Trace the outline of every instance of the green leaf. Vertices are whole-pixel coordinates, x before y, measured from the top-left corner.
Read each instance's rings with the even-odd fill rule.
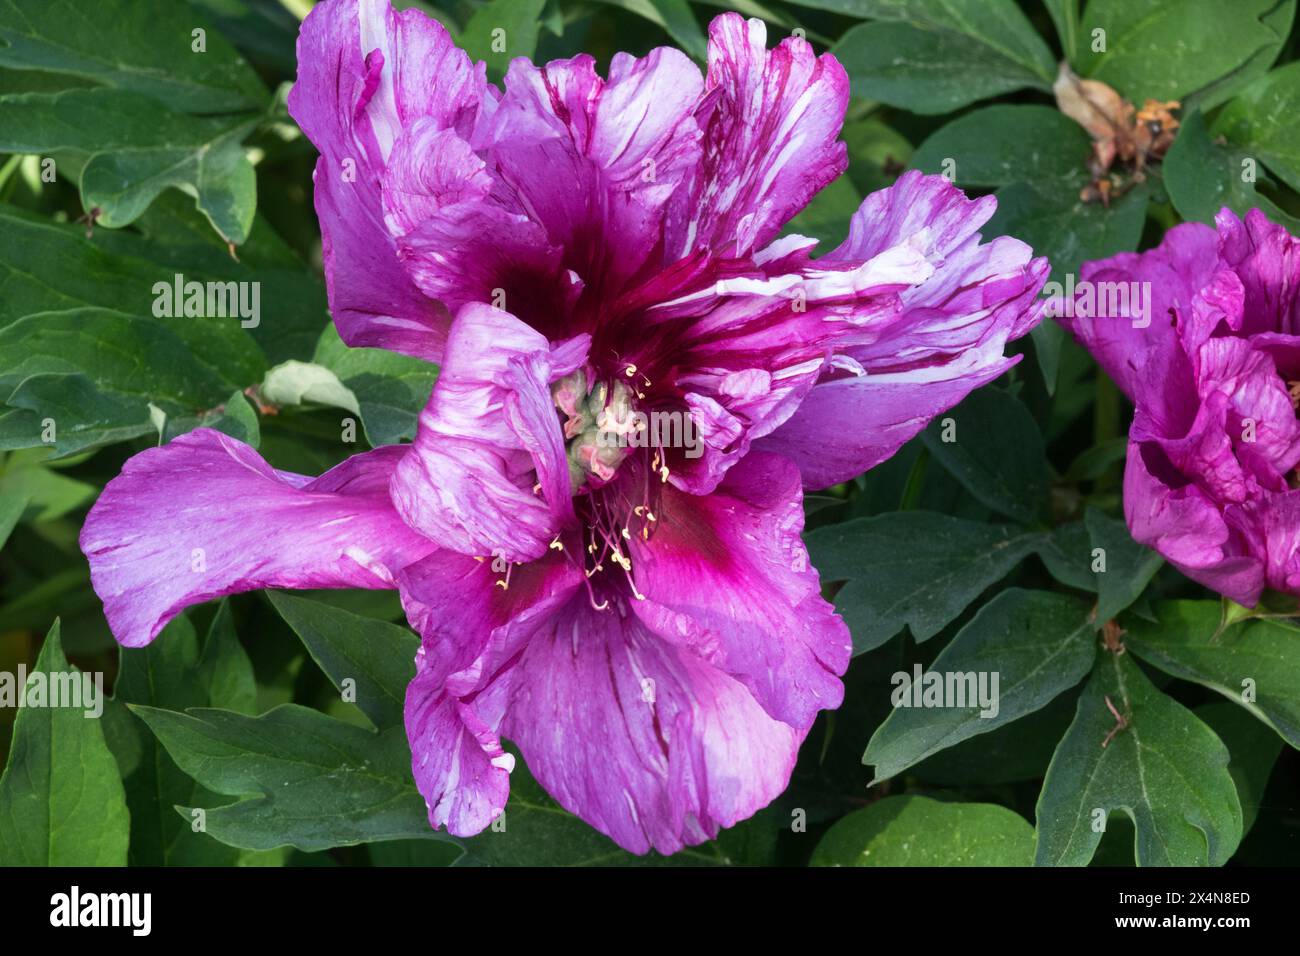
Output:
[[[341,383],[333,371],[319,364],[290,360],[269,370],[259,387],[259,392],[266,401],[276,405],[286,406],[299,405],[310,402],[342,408],[355,414],[359,414],[359,406],[355,395]]]
[[[806,207],[787,224],[788,233],[807,236],[818,240],[818,252],[823,254],[836,248],[846,239],[851,218],[861,204],[861,199],[849,175],[845,174],[832,181],[828,186],[816,194]]]
[[[1039,545],[1038,554],[1051,575],[1060,582],[1085,591],[1095,591],[1099,580],[1092,570],[1092,544],[1088,529],[1083,521],[1076,521],[1056,527]]]
[[[54,450],[53,459],[65,457],[106,444],[132,439],[157,430],[150,418],[148,405],[123,398],[111,392],[100,391],[90,379],[83,375],[57,375],[45,374],[27,377],[7,397],[9,408],[0,413],[0,449],[22,449],[42,445],[47,425],[54,429],[55,441],[48,443]]]
[[[1072,690],[1059,696],[1040,709],[990,732],[966,740],[927,758],[909,770],[908,775],[926,783],[947,786],[971,786],[984,787],[1043,779],[1057,743],[1064,734],[1074,715],[1077,694]]]
[[[536,48],[541,14],[546,0],[490,0],[475,11],[466,24],[459,38],[459,46],[465,50],[474,61],[485,60],[491,73],[497,76],[503,75],[511,60],[517,57],[532,58]]]
[[[193,829],[192,820],[178,816],[173,807],[207,799],[212,795],[198,787],[167,755],[148,728],[129,712],[127,705],[145,705],[178,709],[194,706],[223,706],[252,684],[252,672],[247,657],[224,643],[235,639],[216,628],[228,626],[228,610],[224,601],[201,652],[195,629],[184,614],[174,619],[151,645],[138,649],[120,649],[121,664],[114,690],[113,708],[106,712],[106,732],[123,777],[132,824],[131,865],[231,865],[239,860],[238,852]],[[218,668],[229,672],[233,666],[243,670],[239,677],[226,673],[219,682],[213,679]]]
[[[1243,709],[1225,701],[1214,701],[1197,707],[1194,713],[1212,729],[1228,748],[1230,755],[1229,771],[1236,785],[1243,813],[1243,834],[1248,833],[1254,823],[1270,777],[1283,747],[1282,741]]]
[[[1133,540],[1123,519],[1112,519],[1090,506],[1085,513],[1085,521],[1094,555],[1099,548],[1104,554],[1104,571],[1094,571],[1097,592],[1099,596],[1096,618],[1098,627],[1113,618],[1137,599],[1163,562],[1159,554]]]
[[[1049,90],[1054,74],[1054,57],[1013,0],[864,0],[854,8],[854,14],[875,19],[849,29],[831,50],[849,74],[855,95],[924,114],[946,113],[981,99],[1028,87]]]
[[[599,0],[604,3],[619,7],[641,16],[660,27],[687,53],[697,60],[704,61],[707,56],[707,39],[691,11],[687,0]]]
[[[1172,675],[1207,686],[1245,708],[1274,729],[1291,745],[1300,749],[1300,629],[1290,621],[1249,620],[1221,629],[1222,609],[1219,601],[1173,601],[1156,604],[1157,624],[1137,619],[1126,620],[1125,644],[1144,660]]]
[[[342,342],[334,325],[330,322],[321,334],[313,361],[331,370],[356,398],[367,440],[374,447],[414,439],[419,414],[428,401],[438,374],[438,366],[416,358],[377,348],[350,348]]]
[[[1300,188],[1300,134],[1295,127],[1294,118],[1300,106],[1300,63],[1291,63],[1265,75],[1248,86],[1221,111],[1214,124],[1213,135],[1224,137],[1245,154],[1263,162],[1293,189]]]
[[[237,637],[228,601],[223,599],[210,625],[198,663],[198,676],[205,692],[205,699],[210,705],[252,715],[256,709],[257,691],[252,663]]]
[[[414,661],[420,639],[407,628],[360,616],[332,606],[278,592],[266,592],[272,604],[300,638],[313,658],[334,684],[355,694],[353,701],[375,727],[380,729],[402,725],[406,687],[415,674]]]
[[[1229,753],[1217,736],[1190,711],[1157,689],[1127,655],[1103,653],[1079,701],[1075,719],[1059,745],[1047,773],[1037,805],[1038,835],[1036,864],[1086,866],[1100,842],[1106,814],[1121,809],[1136,826],[1136,859],[1139,865],[1223,865],[1235,850],[1242,834],[1242,812],[1234,783],[1228,771]],[[1108,703],[1125,719],[1127,725],[1120,726]]]
[[[1193,111],[1184,116],[1179,131],[1162,164],[1165,186],[1175,208],[1184,219],[1212,224],[1215,216],[1224,205],[1240,216],[1257,207],[1264,211],[1270,218],[1294,231],[1300,230],[1300,220],[1288,215],[1255,188],[1256,184],[1242,178],[1253,173],[1257,182],[1269,183],[1266,170],[1258,166],[1248,151],[1232,145],[1219,145],[1212,140],[1200,111]]]
[[[179,767],[206,788],[218,794],[244,798],[230,805],[206,808],[205,832],[226,845],[260,850],[289,845],[308,851],[380,840],[435,837],[428,824],[425,803],[414,787],[405,730],[399,726],[378,734],[294,704],[284,704],[256,718],[220,709],[193,709],[186,713],[149,707],[132,706],[131,711],[145,721]],[[177,807],[188,821],[191,807]]]
[[[901,133],[874,117],[846,122],[841,131],[841,138],[847,146],[849,159],[848,176],[860,197],[891,185],[896,177],[896,167],[908,162],[913,152],[912,144]],[[822,247],[828,250],[843,240],[845,233],[841,233],[830,246]],[[856,211],[858,202],[852,211]]]
[[[1105,52],[1092,52],[1092,43],[1084,43],[1078,51],[1077,69],[1082,74],[1110,85],[1131,101],[1140,104],[1146,99],[1179,100],[1240,68],[1254,56],[1278,42],[1272,19],[1262,23],[1278,7],[1278,0],[1238,0],[1230,5],[1217,0],[1090,0],[1084,20],[1088,31],[1105,30]]]
[[[64,0],[0,0],[0,66],[67,74],[85,78],[105,86],[147,95],[178,111],[219,113],[259,107],[267,98],[266,90],[243,58],[187,3],[142,4],[135,0],[99,0],[93,3]],[[205,52],[195,52],[193,31],[203,29]]]
[[[89,701],[82,697],[79,706],[35,706],[30,697],[27,705],[18,710],[7,764],[0,780],[0,864],[32,866],[121,866],[127,863],[129,817],[122,784],[99,721],[85,715]],[[28,687],[29,695],[42,685],[46,687],[45,705],[49,703],[54,687],[68,688],[70,677],[82,689],[87,677],[67,662],[61,646],[57,620],[48,634],[32,673],[46,675],[44,680]]]
[[[254,216],[256,193],[254,172],[240,144],[255,122],[246,114],[215,119],[172,112],[150,98],[130,91],[99,88],[0,96],[0,151],[46,154],[70,150],[85,158],[80,174],[83,208],[96,211],[96,223],[110,229],[133,223],[165,188],[175,187],[189,194],[224,240],[238,244],[246,241]]]
[[[1087,260],[1105,258],[1137,247],[1145,220],[1150,194],[1149,183],[1137,184],[1108,206],[1081,200],[1080,193],[1089,179],[1081,167],[1065,180],[1017,182],[996,191],[999,205],[987,228],[990,235],[1013,235],[1030,246],[1036,255],[1048,257],[1053,267],[1052,280],[1057,282],[1078,263]]]
[[[260,427],[257,415],[241,390],[237,390],[228,397],[224,403],[211,411],[211,417],[205,416],[204,425],[220,431],[256,448],[260,443]],[[172,430],[165,436],[167,440],[181,432]],[[182,419],[181,425],[189,424],[187,419]]]
[[[991,804],[943,802],[920,796],[889,796],[842,818],[830,828],[814,850],[811,866],[1029,866],[1033,852],[1033,828],[1020,816],[1007,808]]]
[[[85,504],[98,494],[98,486],[69,477],[56,468],[48,467],[49,449],[39,448],[14,452],[0,458],[0,499],[23,500],[32,512],[28,519],[35,523],[54,520]],[[0,544],[4,534],[0,533]]]
[[[0,548],[6,543],[10,534],[25,510],[29,500],[29,493],[21,493],[7,492],[0,496]]]
[[[1279,55],[1290,34],[1296,11],[1296,0],[1282,0],[1272,10],[1260,17],[1260,23],[1272,33],[1273,39],[1254,54],[1238,68],[1193,94],[1183,102],[1184,113],[1197,109],[1207,112],[1229,100],[1243,88],[1267,72]]]
[[[815,529],[807,535],[807,547],[823,582],[846,581],[834,601],[852,632],[855,653],[862,653],[884,644],[907,624],[917,642],[929,639],[962,612],[986,588],[1002,578],[1038,545],[1041,535],[1008,526],[969,521],[931,512],[908,511],[863,518]]]
[[[255,230],[245,248],[246,262],[235,262],[187,204],[162,197],[137,224],[142,233],[99,233],[92,242],[81,229],[53,224],[2,205],[0,211],[0,377],[0,449],[47,445],[46,419],[54,422],[57,456],[157,432],[152,406],[164,414],[167,438],[200,425],[215,426],[246,440],[255,437],[252,414],[232,399],[233,393],[261,380],[270,358],[301,350],[310,353],[327,319],[323,286],[263,226]],[[262,291],[261,300],[274,310],[275,319],[246,330],[237,316],[155,315],[162,288],[174,289],[178,274],[184,282],[248,283]]]
[[[98,210],[95,222],[110,229],[133,223],[165,188],[176,188],[192,196],[200,210],[224,240],[237,245],[246,241],[253,223],[256,205],[256,178],[252,165],[245,156],[241,141],[252,126],[244,123],[211,140],[176,147],[120,150],[94,155],[82,170],[81,188],[83,205],[87,210]]]
[[[1064,57],[1068,62],[1075,62],[1077,55],[1080,27],[1080,13],[1079,8],[1080,0],[1044,0],[1044,4],[1053,22]]]
[[[954,409],[932,421],[922,435],[926,448],[978,501],[1007,516],[1026,523],[1032,522],[1045,510],[1048,485],[1048,477],[1043,439],[1031,413],[1015,396],[998,388],[983,388],[972,393]]]
[[[405,840],[378,842],[367,845],[372,865],[382,867],[443,867],[453,865],[463,854],[463,849],[454,843],[432,840],[409,839]]]
[[[969,187],[994,188],[1034,180],[1064,180],[1082,171],[1090,148],[1088,135],[1079,125],[1054,108],[1037,105],[995,105],[972,111],[946,124],[930,136],[913,155],[911,165],[928,173],[938,174],[946,171],[944,160],[950,160],[956,183]]]
[[[1083,678],[1091,668],[1095,653],[1094,627],[1088,603],[1073,597],[1045,592],[1010,589],[997,594],[948,644],[926,671],[946,681],[948,675],[968,675],[991,682],[981,689],[991,689],[991,706],[983,707],[978,695],[968,696],[964,707],[945,699],[942,706],[910,706],[913,692],[925,689],[925,682],[913,689],[910,674],[906,683],[895,682],[895,709],[872,736],[862,763],[875,766],[874,784],[894,776],[929,756],[976,735],[990,731],[1039,709]],[[975,685],[961,684],[962,694],[969,694]]]

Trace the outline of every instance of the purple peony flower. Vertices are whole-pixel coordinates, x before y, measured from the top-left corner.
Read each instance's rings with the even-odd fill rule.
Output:
[[[1080,287],[1060,320],[1094,356],[1136,406],[1128,450],[1124,487],[1125,514],[1134,539],[1151,547],[1193,579],[1241,603],[1254,606],[1265,587],[1300,595],[1300,496],[1295,469],[1300,462],[1300,425],[1295,414],[1300,395],[1300,241],[1253,209],[1243,221],[1225,208],[1216,219],[1217,229],[1193,222],[1170,229],[1160,246],[1143,254],[1126,253],[1082,266]]]
[[[434,826],[473,835],[504,809],[513,761],[500,740],[513,739],[538,781],[562,804],[630,850],[672,852],[753,814],[785,789],[800,745],[819,710],[838,707],[851,643],[801,545],[802,490],[848,479],[888,457],[933,417],[1013,365],[1003,346],[1029,329],[1047,264],[1011,237],[979,242],[995,200],[969,200],[942,178],[910,173],[863,203],[842,246],[814,261],[812,240],[777,233],[847,162],[838,136],[849,93],[843,68],[794,37],[767,51],[763,23],[727,14],[712,22],[707,76],[675,49],[614,58],[604,79],[586,55],[540,67],[516,58],[500,91],[433,20],[377,2],[328,0],[304,22],[290,110],[322,154],[314,177],[331,309],[346,342],[404,351],[442,366],[413,444],[364,452],[315,480],[274,470],[242,443],[202,429],[134,457],[93,508],[81,540],[113,631],[125,646],[145,645],[187,604],[259,587],[396,587],[423,643],[405,709],[415,777]]]

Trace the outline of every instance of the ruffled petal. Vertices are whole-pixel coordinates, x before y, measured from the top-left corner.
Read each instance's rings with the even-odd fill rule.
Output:
[[[314,176],[315,203],[322,230],[323,253],[331,313],[345,342],[352,345],[385,347],[436,362],[451,318],[444,307],[421,293],[399,264],[392,235],[386,222],[381,183],[391,152],[407,127],[422,119],[441,129],[456,129],[467,135],[484,103],[490,104],[483,64],[474,67],[441,26],[417,10],[393,12],[385,0],[327,0],[316,5],[303,23],[297,46],[299,73],[288,101],[290,112],[321,153]]]
[[[392,587],[394,572],[431,552],[436,544],[405,525],[388,500],[388,481],[407,448],[396,445],[357,455],[316,479],[273,470],[250,446],[210,429],[198,429],[129,459],[120,475],[109,483],[86,519],[79,542],[90,563],[92,585],[103,602],[113,635],[126,647],[147,645],[175,615],[188,606],[225,595],[262,588]]]
[[[757,255],[751,264],[736,260],[714,261],[662,301],[645,310],[637,325],[642,342],[657,336],[671,341],[676,383],[702,439],[693,454],[674,461],[671,482],[692,494],[709,494],[731,466],[744,457],[755,442],[782,426],[826,370],[838,367],[832,354],[846,338],[879,322],[892,321],[899,308],[899,293],[931,277],[935,269],[917,250],[905,245],[891,247],[865,261],[824,265],[807,259],[808,240],[798,244],[781,242]],[[683,261],[664,275],[686,271]],[[668,282],[662,278],[653,283],[667,292]],[[721,276],[704,283],[715,272]]]
[[[509,663],[538,622],[543,621],[579,587],[579,573],[564,560],[539,561],[513,569],[505,589],[506,575],[485,561],[442,550],[404,569],[397,579],[409,620],[423,637],[417,660],[417,675],[407,689],[405,726],[411,746],[413,776],[428,805],[431,826],[468,837],[484,829],[504,808],[514,759],[502,749],[499,733],[503,712],[503,691],[509,687]]]
[[[691,185],[674,200],[667,245],[670,261],[703,247],[723,255],[743,256],[767,244],[811,198],[847,168],[847,148],[838,139],[849,97],[849,77],[832,55],[816,56],[810,44],[798,37],[789,37],[768,52],[764,22],[727,12],[710,23],[706,94],[696,114],[703,130],[704,156]]]
[[[1143,253],[1122,253],[1108,259],[1085,263],[1080,270],[1081,289],[1076,290],[1072,304],[1063,301],[1053,307],[1053,316],[1095,359],[1131,400],[1151,407],[1152,414],[1179,415],[1169,404],[1187,400],[1178,394],[1193,391],[1191,372],[1183,357],[1177,330],[1178,321],[1190,316],[1194,299],[1210,280],[1218,264],[1218,242],[1214,229],[1199,223],[1183,223],[1168,231],[1160,247]],[[1132,295],[1111,296],[1108,290],[1147,290],[1146,310],[1138,309]],[[1147,370],[1161,368],[1167,377],[1161,380]],[[1102,310],[1118,314],[1101,315]]]
[[[688,652],[650,633],[637,617],[593,610],[584,595],[573,599],[530,639],[513,672],[513,688],[502,729],[517,744],[533,776],[562,805],[630,851],[670,853],[715,837],[720,827],[731,826],[765,806],[786,788],[804,733],[770,717],[741,683]]]
[[[469,144],[452,130],[441,127],[437,120],[427,117],[418,120],[403,132],[396,141],[381,179],[382,204],[387,228],[398,239],[413,231],[445,207],[477,203],[491,192],[492,178],[486,171],[484,161],[475,154]],[[460,304],[443,303],[453,308]]]
[[[772,717],[803,730],[810,726],[819,710],[837,708],[843,699],[842,676],[852,654],[848,628],[821,596],[818,574],[810,565],[800,535],[803,525],[802,491],[798,469],[783,457],[754,452],[731,469],[713,494],[699,497],[668,489],[660,503],[654,535],[645,541],[633,536],[631,546],[636,585],[645,598],[631,602],[634,612],[656,635],[700,657],[742,683]]]
[[[572,492],[562,435],[549,385],[583,365],[590,338],[582,335],[554,347],[541,335],[510,314],[487,305],[471,304],[461,310],[453,325],[437,384],[421,416],[414,445],[395,471],[391,487],[394,505],[407,522],[447,548],[466,554],[499,556],[510,562],[530,561],[544,554],[560,528],[572,518]]]
[[[894,372],[847,374],[816,384],[781,429],[755,443],[755,448],[787,457],[798,465],[806,489],[824,488],[848,480],[890,458],[933,419],[961,402],[971,391],[994,380],[1019,361],[1019,356],[1003,357],[1001,343],[993,343],[983,349],[970,350],[947,363]]]
[[[1253,606],[1258,600],[1265,584],[1264,562],[1253,555],[1246,535],[1226,519],[1221,507],[1200,488],[1180,475],[1156,443],[1131,440],[1128,448],[1123,497],[1126,521],[1135,540],[1157,551],[1190,578],[1244,605]]]
[[[1004,237],[982,244],[979,230],[996,208],[993,196],[971,201],[945,179],[913,171],[866,199],[853,218],[848,240],[819,262],[844,267],[861,261],[874,262],[904,251],[930,265],[925,275],[897,293],[897,308],[853,321],[833,343],[836,356],[788,422],[755,446],[785,455],[798,463],[807,488],[820,488],[846,480],[886,459],[940,413],[952,407],[974,389],[997,378],[1019,359],[1004,356],[1006,343],[1026,334],[1041,317],[1034,300],[1046,278],[1049,266],[1020,241]]]
[[[1291,235],[1284,226],[1272,223],[1259,208],[1250,210],[1243,221],[1225,207],[1216,217],[1220,256],[1241,280],[1243,291],[1243,334],[1271,333],[1300,334],[1300,239]]]
[[[612,59],[608,81],[597,75],[593,58],[583,55],[538,67],[520,58],[512,63],[505,79],[506,91],[497,110],[476,132],[475,145],[489,151],[499,184],[497,199],[513,212],[525,214],[544,229],[550,242],[565,251],[564,266],[577,274],[593,294],[613,294],[638,271],[661,241],[663,206],[699,162],[699,131],[692,114],[703,88],[699,71],[682,52],[669,48],[657,48],[641,59],[619,53]]]
[[[446,693],[423,664],[423,655],[417,656],[417,675],[408,687],[405,703],[405,727],[412,753],[412,769],[417,788],[426,801],[430,825],[435,829],[445,828],[453,835],[467,837],[481,832],[504,810],[509,794],[509,775],[514,767],[514,757],[503,749],[496,726],[484,722],[473,705]]]

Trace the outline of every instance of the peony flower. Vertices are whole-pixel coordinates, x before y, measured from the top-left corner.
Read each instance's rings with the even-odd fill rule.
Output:
[[[630,850],[670,853],[753,814],[786,788],[799,746],[819,711],[839,706],[852,646],[802,547],[802,490],[847,480],[889,456],[934,416],[1014,364],[1003,346],[1028,330],[1047,264],[1014,238],[979,241],[995,200],[968,200],[944,179],[912,173],[863,202],[841,247],[813,260],[813,240],[778,233],[847,163],[838,135],[849,94],[844,70],[794,37],[767,51],[763,23],[723,14],[711,24],[707,76],[676,49],[615,56],[603,78],[588,55],[538,66],[516,58],[498,91],[434,21],[375,2],[328,0],[305,19],[290,110],[321,153],[314,180],[332,314],[347,343],[390,348],[441,364],[413,444],[364,452],[315,480],[274,470],[240,442],[202,429],[134,457],[92,510],[81,540],[112,629],[125,646],[145,645],[186,604],[257,587],[396,587],[423,644],[405,707],[413,770],[433,825],[463,836],[481,831],[505,806],[513,760],[501,740],[513,740],[536,778],[561,804]]]
[[[1135,404],[1124,482],[1124,508],[1133,538],[1155,549],[1187,576],[1242,604],[1254,606],[1265,587],[1300,595],[1300,490],[1296,490],[1300,439],[1295,407],[1300,399],[1300,339],[1296,335],[1300,281],[1300,241],[1254,209],[1242,220],[1225,208],[1216,219],[1216,228],[1192,222],[1172,228],[1158,247],[1142,254],[1127,253],[1082,265],[1080,287],[1061,320]],[[1088,308],[1079,308],[1084,291],[1093,299]]]

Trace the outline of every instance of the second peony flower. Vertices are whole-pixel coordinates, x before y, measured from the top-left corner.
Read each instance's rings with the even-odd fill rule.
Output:
[[[1256,209],[1241,219],[1225,207],[1213,227],[1194,222],[1175,226],[1156,249],[1083,264],[1080,276],[1091,288],[1137,288],[1144,307],[1111,309],[1102,317],[1095,308],[1063,308],[1061,320],[1135,404],[1124,481],[1124,509],[1133,538],[1155,549],[1189,577],[1242,604],[1254,607],[1265,588],[1300,596],[1300,421],[1300,340],[1297,336],[1300,241]]]

